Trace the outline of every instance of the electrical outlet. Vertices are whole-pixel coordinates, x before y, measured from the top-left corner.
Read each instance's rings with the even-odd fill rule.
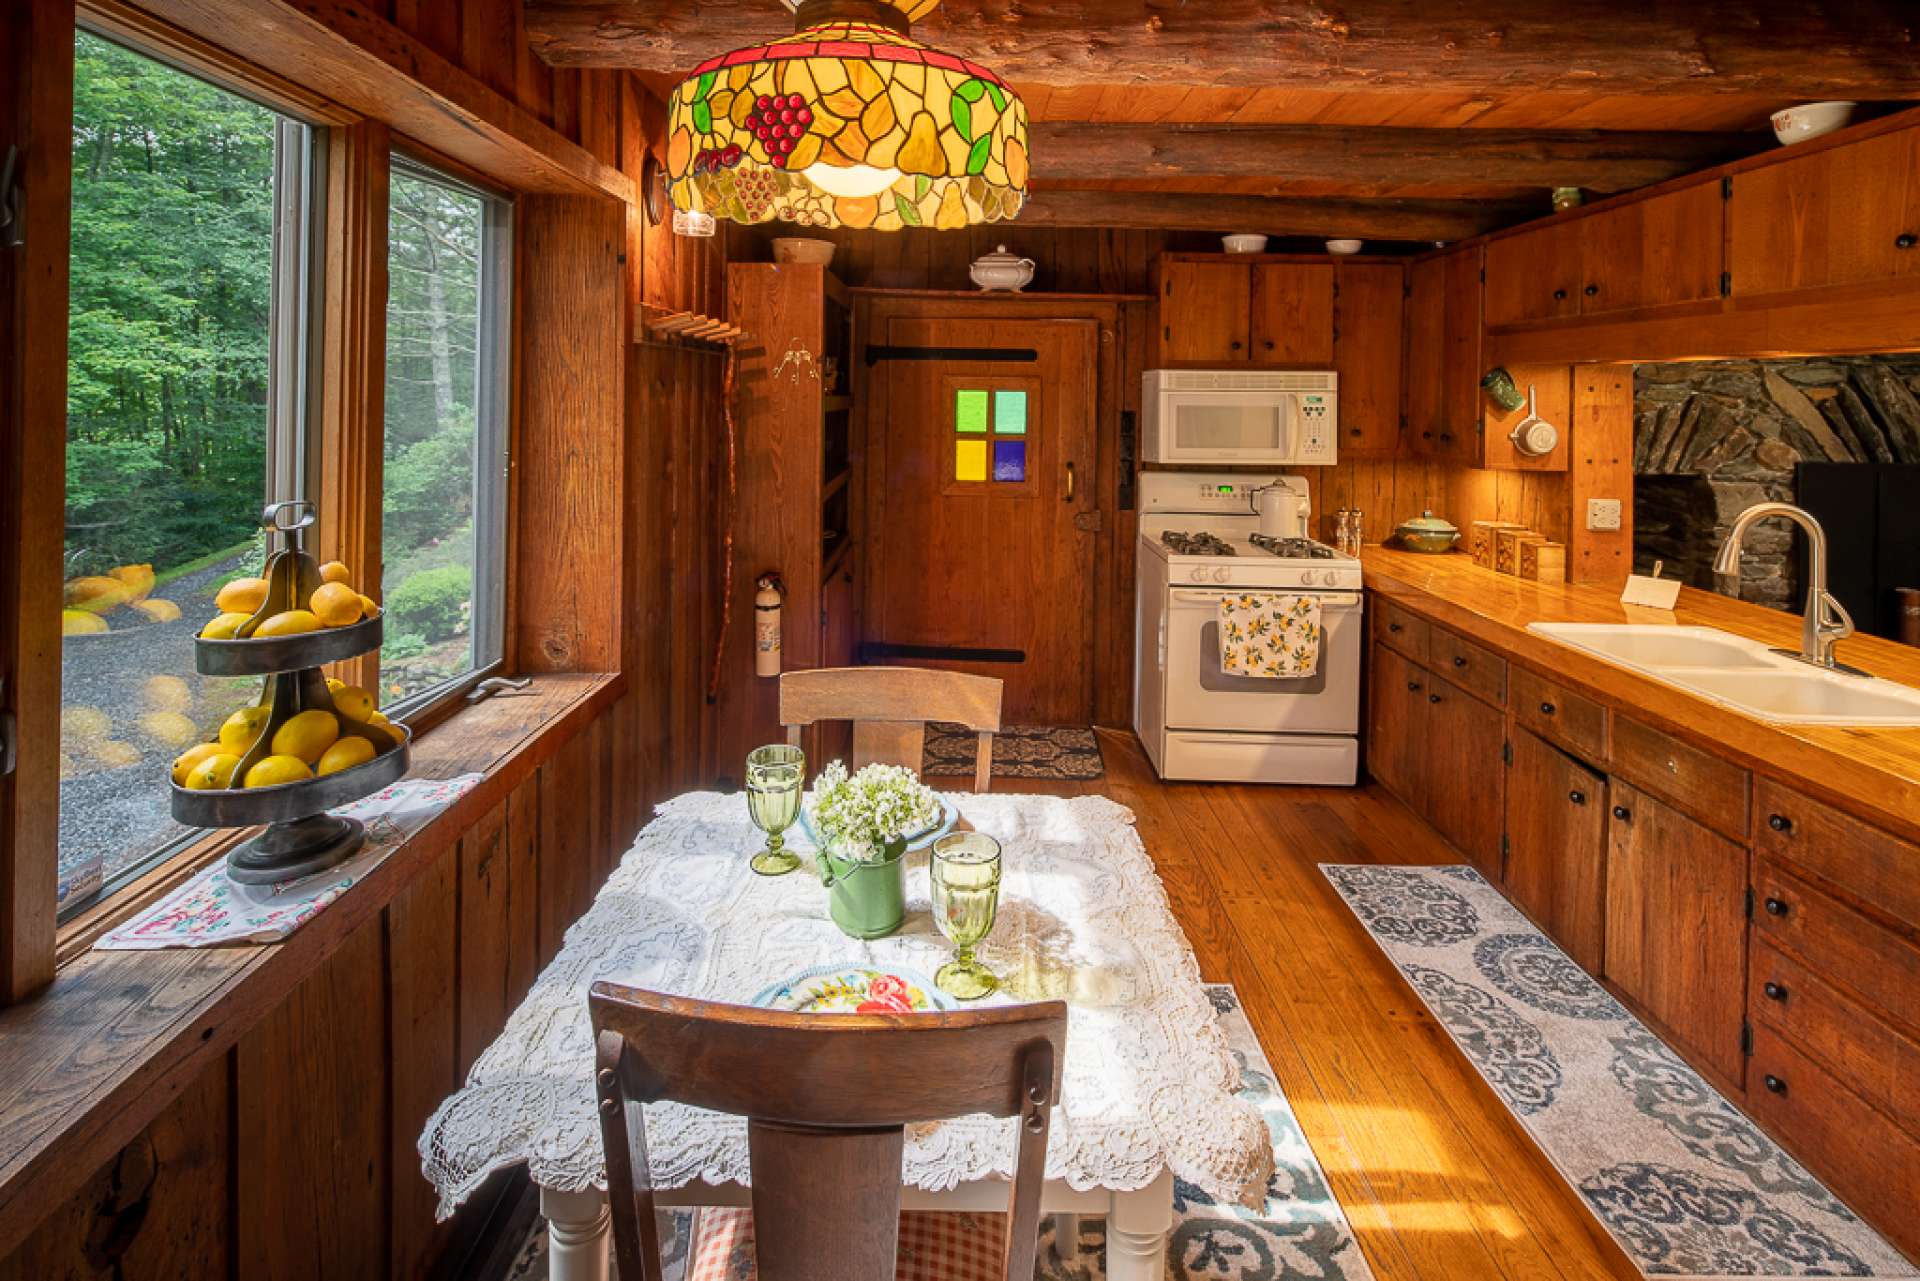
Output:
[[[1587,515],[1586,526],[1589,531],[1618,531],[1622,524],[1622,504],[1620,499],[1590,498],[1587,504]]]

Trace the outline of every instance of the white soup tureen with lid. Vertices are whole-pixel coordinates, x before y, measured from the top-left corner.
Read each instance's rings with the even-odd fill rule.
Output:
[[[1001,243],[994,252],[982,255],[971,264],[970,274],[972,281],[984,291],[1019,291],[1033,280],[1035,265],[1032,260],[1015,256]]]

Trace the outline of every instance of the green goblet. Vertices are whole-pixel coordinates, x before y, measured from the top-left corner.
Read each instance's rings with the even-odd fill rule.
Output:
[[[784,847],[784,830],[796,821],[801,807],[805,765],[805,757],[800,748],[783,744],[758,747],[750,752],[746,760],[745,783],[750,818],[756,827],[768,835],[766,847],[752,858],[750,865],[760,875],[780,875],[793,871],[799,864],[799,857]]]
[[[974,947],[991,932],[995,924],[1001,876],[1001,847],[995,838],[976,831],[949,833],[935,841],[930,852],[930,878],[933,915],[939,931],[957,946],[956,958],[936,971],[935,982],[940,989],[961,1000],[979,999],[998,989],[999,979],[974,957]]]

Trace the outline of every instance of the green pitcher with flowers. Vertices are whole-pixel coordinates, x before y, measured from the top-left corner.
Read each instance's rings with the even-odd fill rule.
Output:
[[[906,850],[911,837],[932,830],[940,820],[941,806],[936,795],[904,767],[871,764],[850,776],[842,762],[834,761],[820,771],[810,807],[810,821],[820,845],[816,866],[828,891],[830,916],[841,931],[859,940],[881,937],[897,932],[905,916],[904,872]]]

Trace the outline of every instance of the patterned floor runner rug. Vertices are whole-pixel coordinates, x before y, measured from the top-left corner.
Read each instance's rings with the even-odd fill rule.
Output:
[[[1373,1277],[1348,1223],[1264,1055],[1231,984],[1209,984],[1207,991],[1242,1073],[1241,1094],[1259,1105],[1273,1139],[1275,1168],[1262,1212],[1216,1203],[1197,1188],[1175,1180],[1175,1224],[1168,1240],[1168,1281],[1372,1281]],[[1053,1249],[1054,1219],[1042,1219],[1035,1281],[1104,1281],[1104,1221],[1090,1216],[1080,1219],[1080,1254],[1072,1265],[1062,1263]],[[544,1281],[548,1277],[545,1222],[538,1219],[508,1272],[509,1281]],[[684,1281],[689,1211],[664,1212],[668,1281]]]
[[[993,737],[993,777],[1089,780],[1104,776],[1103,757],[1094,732],[1087,726],[1006,726]],[[957,724],[933,722],[926,726],[921,774],[928,776],[973,776],[977,750],[977,733]]]
[[[1834,1277],[1916,1278],[1920,1272],[1781,1149],[1540,932],[1472,868],[1325,865],[1321,868],[1372,937],[1533,1139],[1645,1276],[1688,1279]]]

